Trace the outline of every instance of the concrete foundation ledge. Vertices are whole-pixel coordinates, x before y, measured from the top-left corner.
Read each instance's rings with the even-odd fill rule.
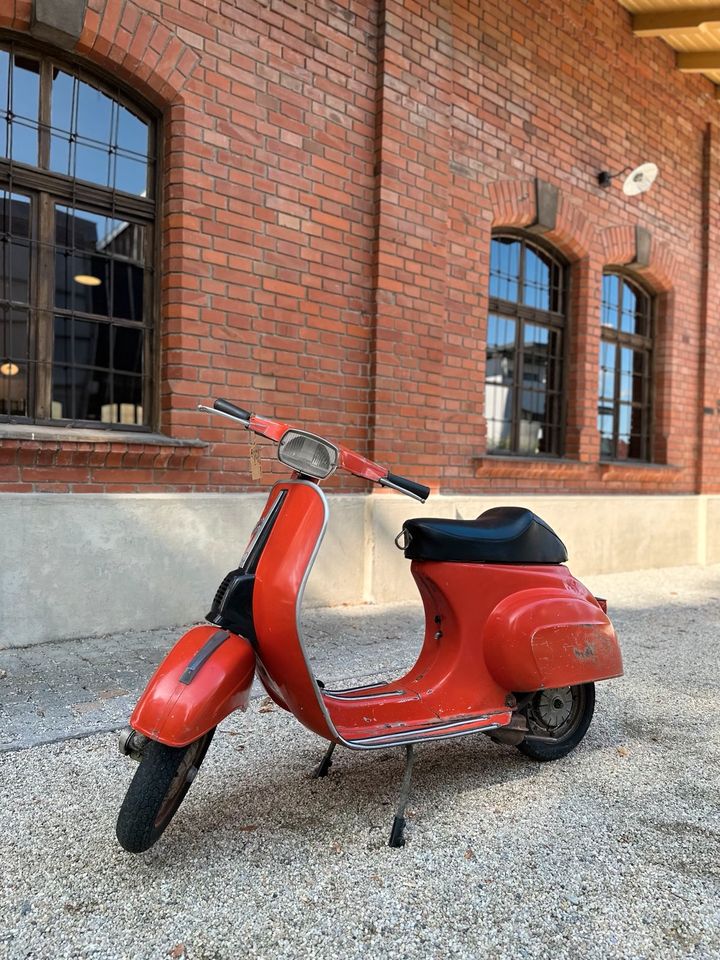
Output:
[[[89,636],[137,628],[150,628],[202,619],[224,574],[237,564],[266,497],[262,494],[136,494],[118,495],[0,494],[0,525],[7,555],[0,576],[0,647],[22,646],[54,639]],[[332,495],[330,524],[306,593],[306,604],[314,606],[418,599],[407,562],[392,542],[407,517],[418,516],[469,518],[500,504],[528,506],[546,520],[567,544],[572,571],[581,577],[636,569],[720,562],[720,497],[680,496],[582,496],[502,497],[436,496],[424,507],[398,495]]]

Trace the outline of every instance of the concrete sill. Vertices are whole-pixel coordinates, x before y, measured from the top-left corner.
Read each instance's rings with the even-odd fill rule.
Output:
[[[132,444],[140,444],[150,446],[167,447],[205,448],[209,443],[196,439],[174,438],[158,433],[149,432],[55,427],[24,424],[0,423],[0,441],[12,440],[41,442],[45,441],[75,443]]]

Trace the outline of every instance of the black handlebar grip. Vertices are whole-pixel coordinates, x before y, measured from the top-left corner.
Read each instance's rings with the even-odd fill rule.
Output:
[[[218,411],[243,421],[247,421],[251,418],[252,414],[248,411],[238,407],[226,400],[222,399],[219,399],[213,402],[213,408]]]
[[[388,473],[386,478],[388,482],[418,497],[424,502],[430,495],[430,488],[398,475]]]

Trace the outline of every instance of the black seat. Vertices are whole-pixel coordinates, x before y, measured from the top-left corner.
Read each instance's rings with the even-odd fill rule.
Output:
[[[450,562],[473,562],[519,564],[560,564],[568,559],[566,548],[554,531],[541,519],[528,509],[517,507],[496,507],[487,510],[474,520],[430,519],[408,519],[403,526],[406,544],[404,551],[406,558]]]

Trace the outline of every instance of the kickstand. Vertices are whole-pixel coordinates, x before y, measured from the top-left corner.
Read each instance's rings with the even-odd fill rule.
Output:
[[[336,746],[336,742],[331,742],[322,760],[313,773],[313,778],[321,778],[327,776],[332,765],[332,756]]]
[[[404,815],[407,802],[409,797],[411,780],[414,758],[414,749],[412,744],[406,747],[406,757],[405,770],[402,782],[399,801],[390,836],[389,842],[389,846],[395,848],[403,847],[405,845],[404,830],[406,823]]]

